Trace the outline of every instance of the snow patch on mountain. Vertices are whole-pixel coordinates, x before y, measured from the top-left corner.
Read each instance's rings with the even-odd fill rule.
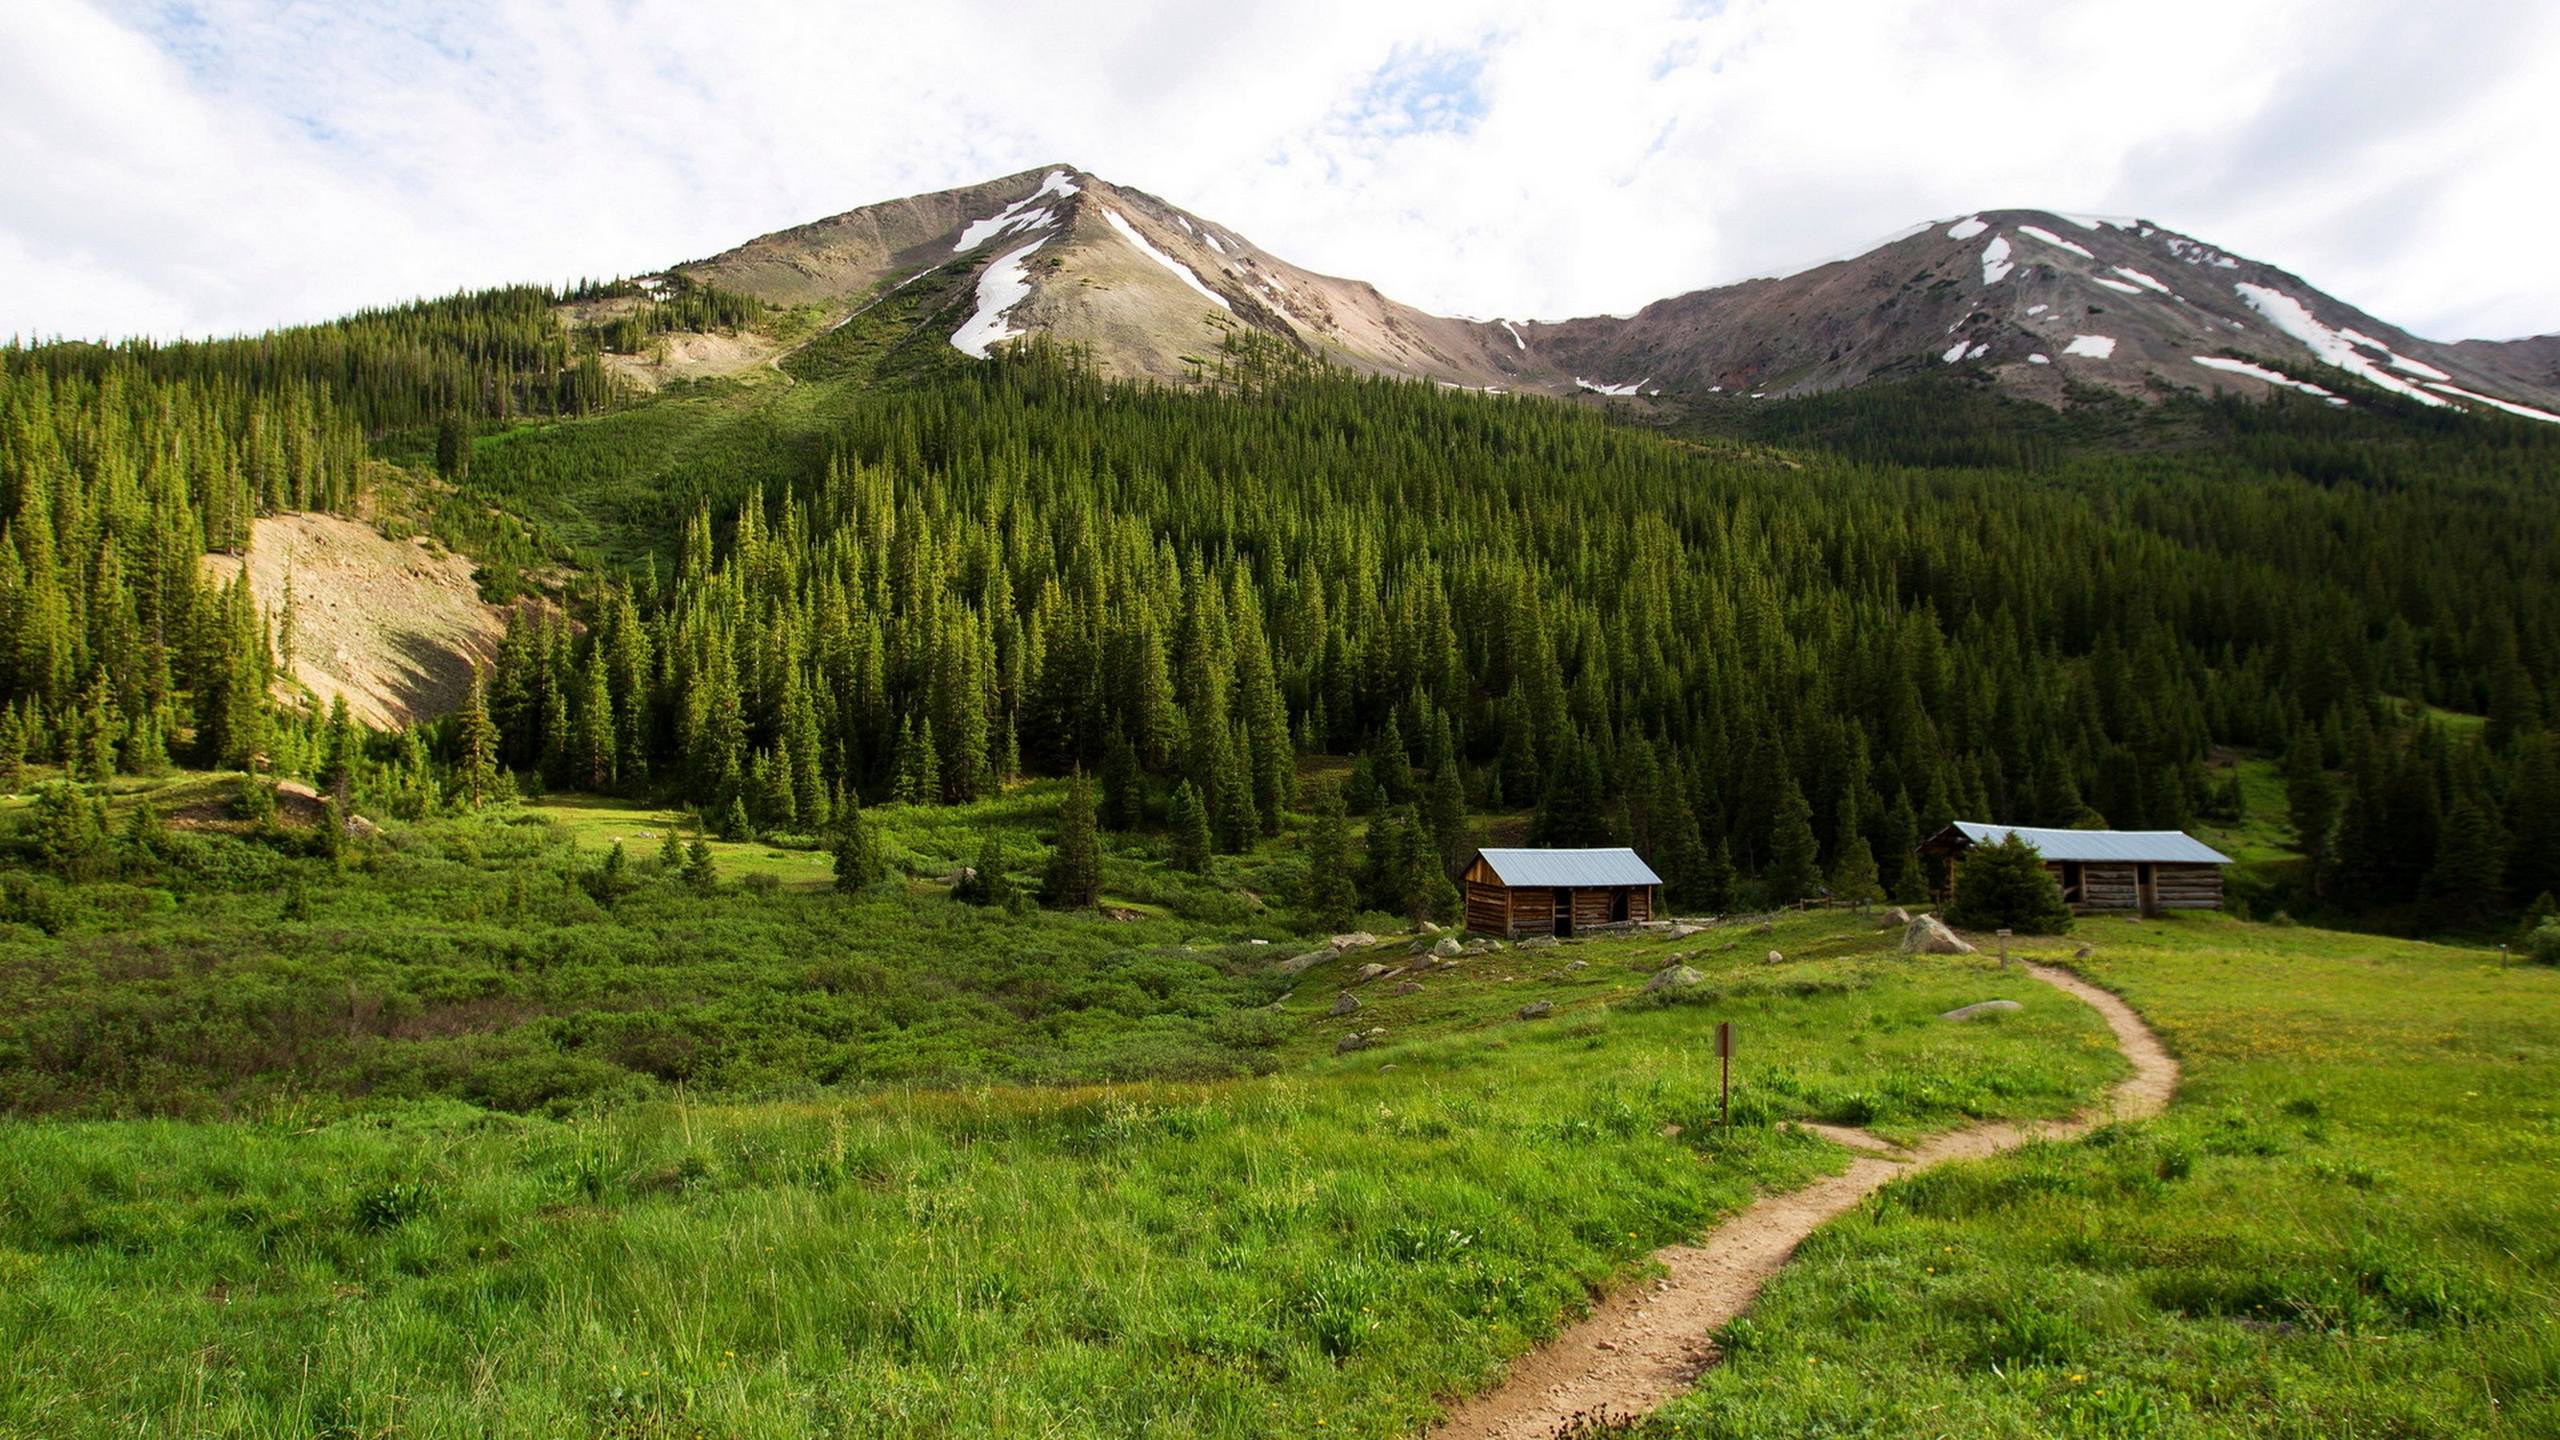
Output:
[[[1022,333],[1005,325],[1004,313],[1030,296],[1030,284],[1025,261],[1049,238],[1044,236],[997,258],[980,274],[977,286],[978,307],[974,315],[951,335],[952,346],[976,358],[987,359],[993,343],[1017,337]]]
[[[1525,342],[1510,321],[1499,322],[1514,341],[1517,348],[1524,352],[1527,348]]]
[[[1983,283],[1987,285],[1996,283],[2007,276],[2015,267],[2010,258],[2012,246],[2004,235],[1994,235],[1982,254],[1981,260]]]
[[[2560,415],[2481,394],[2445,383],[2429,381],[2427,388],[2492,407],[2522,417],[2560,424]]]
[[[2104,360],[2112,357],[2117,343],[2116,339],[2108,336],[2081,334],[2074,336],[2062,352],[2067,356],[2080,356]]]
[[[2169,287],[2154,277],[2136,268],[2125,266],[2114,266],[2112,272],[2140,287],[2165,295],[2173,294]]]
[[[1079,189],[1065,171],[1051,171],[1035,193],[1009,205],[995,216],[973,222],[963,229],[953,248],[954,253],[964,253],[1007,231],[1047,228],[1055,223],[1055,213],[1045,209],[1035,211],[1030,208],[1046,197],[1055,195],[1062,199],[1079,193]]]
[[[1633,396],[1639,394],[1650,381],[1650,375],[1644,380],[1626,384],[1612,385],[1601,382],[1593,382],[1577,375],[1574,383],[1581,389],[1606,396]]]
[[[2095,284],[2126,295],[2139,296],[2145,293],[2142,287],[2106,277],[2090,277]]]
[[[2311,382],[2297,380],[2276,370],[2249,362],[2217,356],[2193,356],[2193,362],[2197,365],[2222,372],[2249,376],[2274,385],[2293,389],[2318,397],[2332,397],[2334,392]]]
[[[2068,240],[2048,230],[2033,225],[2020,225],[2020,232],[2047,244],[2087,259],[2095,260],[2094,253],[2076,242]]]
[[[2436,408],[2449,408],[2449,402],[2387,372],[2338,331],[2318,321],[2299,300],[2274,288],[2240,281],[2234,288],[2241,298],[2279,330],[2303,344],[2321,361],[2355,374],[2377,386]]]
[[[1959,241],[1968,240],[1990,228],[1979,216],[1972,216],[1957,222],[1946,231],[1949,238]]]
[[[1126,239],[1193,290],[1219,306],[1232,312],[1233,306],[1226,298],[1207,287],[1189,267],[1154,247],[1117,211],[1106,206],[1102,211],[1108,223]]]

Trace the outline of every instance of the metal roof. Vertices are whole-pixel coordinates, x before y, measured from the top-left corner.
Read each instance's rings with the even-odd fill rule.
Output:
[[[1619,847],[1568,849],[1522,848],[1484,849],[1477,852],[1506,886],[1575,886],[1590,887],[1662,884],[1661,880],[1631,848]]]
[[[2232,859],[2180,831],[2133,832],[2024,827],[1957,821],[1953,827],[1977,843],[1995,843],[2014,833],[2025,840],[2046,860],[2080,862],[2141,862],[2230,865]]]

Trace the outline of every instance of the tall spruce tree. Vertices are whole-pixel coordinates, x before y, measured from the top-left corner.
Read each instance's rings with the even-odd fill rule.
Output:
[[[1100,885],[1100,852],[1095,802],[1090,784],[1080,771],[1071,777],[1062,805],[1054,848],[1044,875],[1042,902],[1052,908],[1071,909],[1089,908],[1097,901]]]

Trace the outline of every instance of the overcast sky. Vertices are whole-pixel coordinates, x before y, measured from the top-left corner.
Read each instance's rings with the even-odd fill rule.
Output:
[[[1916,220],[2002,205],[2138,215],[2289,269],[2340,298],[2433,339],[2560,332],[2560,3],[2240,0],[2144,4],[1767,0],[1448,4],[1425,0],[1034,4],[941,0],[886,6],[635,0],[313,0],[11,0],[0,4],[0,336],[234,333],[467,286],[646,271],[857,205],[1065,161],[1235,227],[1275,254],[1441,312],[1544,319],[1608,311],[1857,249]]]

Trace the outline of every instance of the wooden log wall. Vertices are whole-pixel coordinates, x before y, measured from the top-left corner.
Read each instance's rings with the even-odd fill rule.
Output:
[[[2091,863],[2083,865],[2079,908],[2093,910],[2137,910],[2141,904],[2137,866],[2131,865],[2104,865]]]
[[[1576,929],[1609,924],[1613,919],[1613,901],[1614,891],[1608,888],[1577,888],[1572,893],[1572,916]]]
[[[2212,865],[2182,865],[2162,864],[2155,867],[2155,885],[2156,903],[2160,909],[2219,909],[2223,902],[2223,877],[2220,867]]]
[[[1471,882],[1466,886],[1465,905],[1465,927],[1470,931],[1487,935],[1510,936],[1512,920],[1509,898],[1512,892],[1506,887]]]

